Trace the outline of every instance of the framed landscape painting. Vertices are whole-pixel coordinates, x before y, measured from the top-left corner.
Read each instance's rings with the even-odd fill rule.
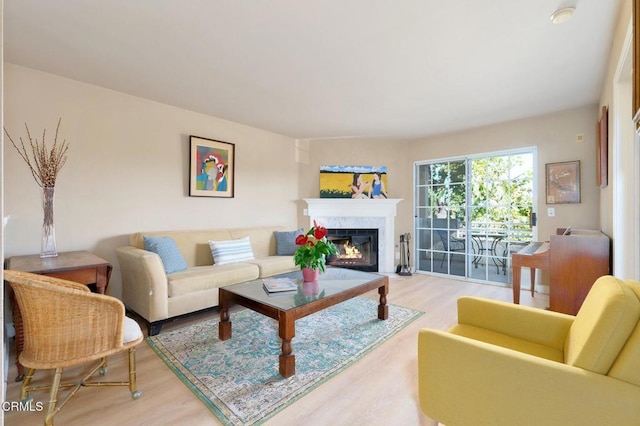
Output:
[[[235,145],[232,143],[225,142],[194,136],[190,136],[189,196],[232,198],[234,197],[235,159]]]
[[[388,198],[387,189],[387,170],[386,166],[377,167],[371,166],[328,166],[320,166],[320,198],[341,198],[364,199],[373,199]]]

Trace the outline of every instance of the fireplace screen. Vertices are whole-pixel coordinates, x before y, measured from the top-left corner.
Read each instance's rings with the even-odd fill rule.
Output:
[[[372,272],[378,272],[378,229],[328,229],[327,238],[335,244],[338,250],[337,254],[329,258],[327,264],[333,266]]]

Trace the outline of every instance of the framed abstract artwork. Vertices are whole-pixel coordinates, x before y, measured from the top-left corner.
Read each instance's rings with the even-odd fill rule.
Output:
[[[546,200],[547,204],[580,203],[580,160],[556,163],[550,163],[546,164]]]
[[[234,198],[235,162],[235,144],[226,142],[209,139],[196,136],[190,136],[189,194],[190,196],[209,197]]]

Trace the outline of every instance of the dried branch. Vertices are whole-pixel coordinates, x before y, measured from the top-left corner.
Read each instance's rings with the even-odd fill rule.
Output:
[[[23,140],[20,137],[20,146],[19,148],[9,134],[6,128],[4,128],[5,133],[14,147],[25,162],[29,168],[37,184],[41,187],[55,187],[55,183],[59,172],[66,162],[69,145],[66,140],[58,145],[58,136],[61,119],[61,117],[58,122],[52,148],[49,150],[46,141],[46,128],[43,132],[41,143],[31,137],[27,123],[24,123],[29,141],[31,152],[28,152]]]

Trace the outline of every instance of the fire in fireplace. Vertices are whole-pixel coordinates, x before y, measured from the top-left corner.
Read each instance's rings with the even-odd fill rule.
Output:
[[[337,254],[329,258],[327,262],[328,265],[370,272],[378,272],[378,229],[328,229],[327,238],[335,244],[338,250]]]

